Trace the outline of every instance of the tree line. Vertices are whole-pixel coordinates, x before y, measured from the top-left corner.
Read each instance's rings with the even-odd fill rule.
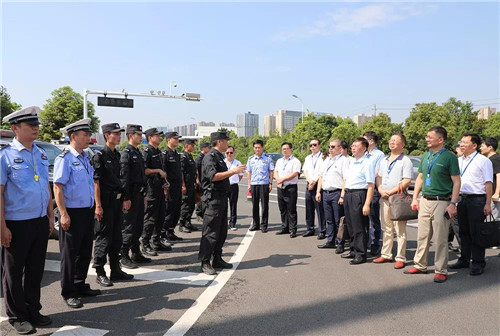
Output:
[[[253,153],[252,142],[257,139],[262,139],[265,144],[265,151],[269,153],[276,152],[281,153],[281,145],[284,141],[293,143],[294,149],[294,155],[303,162],[305,156],[309,154],[308,144],[311,139],[316,138],[320,140],[322,151],[327,151],[329,139],[338,138],[351,144],[353,139],[370,130],[375,132],[380,136],[379,147],[385,153],[389,152],[388,141],[391,135],[396,132],[402,132],[406,137],[408,142],[404,153],[411,155],[420,155],[426,151],[425,135],[430,127],[440,125],[448,130],[448,138],[445,145],[448,149],[453,150],[463,133],[470,132],[478,133],[482,136],[500,138],[500,113],[493,114],[488,120],[477,119],[478,111],[470,101],[463,102],[455,98],[450,98],[441,105],[434,102],[416,104],[403,123],[393,123],[387,113],[381,112],[359,127],[351,120],[336,116],[324,115],[317,117],[311,114],[300,119],[294,130],[281,135],[276,133],[267,136],[237,137],[234,132],[230,132],[231,139],[228,143],[236,148],[236,159],[245,162]],[[42,123],[39,137],[43,142],[61,138],[60,128],[83,118],[83,96],[68,86],[64,86],[53,91],[43,106],[40,116]],[[1,117],[5,116],[21,108],[21,104],[12,102],[6,88],[2,86],[0,90],[0,97]],[[98,132],[99,120],[95,113],[94,105],[88,101],[88,114],[92,121],[91,125],[94,132]],[[203,142],[211,142],[208,136],[199,141],[197,147]],[[2,129],[10,128],[8,124],[2,120]],[[164,139],[160,146],[163,150],[166,146],[166,143]],[[120,145],[121,149],[126,145],[125,141]],[[178,150],[183,149],[182,142]]]

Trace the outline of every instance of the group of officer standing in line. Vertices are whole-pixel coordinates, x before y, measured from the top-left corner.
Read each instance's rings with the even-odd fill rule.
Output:
[[[222,248],[227,235],[227,204],[231,189],[229,178],[234,175],[240,176],[245,169],[244,165],[226,166],[223,154],[228,148],[229,138],[225,132],[211,133],[211,144],[201,144],[201,153],[195,162],[192,156],[195,144],[194,140],[186,140],[183,154],[176,151],[180,138],[176,132],[167,132],[167,149],[163,152],[158,148],[163,134],[154,128],[144,131],[149,145],[142,152],[138,147],[142,142],[142,126],[129,124],[124,130],[117,122],[101,126],[107,144],[91,158],[85,150],[90,142],[90,119],[86,118],[60,129],[70,137],[70,144],[55,158],[53,176],[54,199],[60,213],[59,243],[61,259],[61,296],[70,308],[82,308],[81,297],[101,295],[101,290],[91,288],[86,279],[92,256],[93,239],[95,235],[93,266],[96,270],[96,282],[105,287],[113,286],[112,281],[133,280],[133,275],[125,273],[122,268],[132,269],[152,260],[146,256],[156,256],[158,251],[170,251],[173,243],[182,239],[173,232],[180,220],[180,231],[187,233],[197,229],[191,223],[191,216],[195,208],[195,191],[203,189],[202,203],[196,211],[199,218],[203,218],[203,228],[199,254],[202,271],[211,275],[216,274],[215,268],[233,268],[222,259]],[[44,268],[48,238],[54,226],[52,191],[49,182],[49,163],[45,152],[34,143],[38,136],[40,122],[38,118],[40,107],[32,106],[5,116],[16,136],[12,142],[0,151],[1,175],[1,206],[2,285],[9,322],[19,334],[28,334],[36,331],[35,326],[45,326],[51,323],[50,317],[41,314],[40,289]],[[123,131],[127,133],[128,145],[119,153],[117,149]],[[109,278],[104,269],[108,257],[111,271]]]
[[[107,146],[91,158],[84,150],[90,141],[90,119],[84,119],[62,128],[70,138],[70,145],[56,158],[54,166],[54,198],[60,213],[61,295],[70,308],[82,308],[81,296],[93,296],[101,294],[85,282],[92,255],[93,238],[95,233],[93,266],[96,270],[98,284],[112,287],[112,281],[133,279],[121,267],[131,269],[150,261],[159,251],[172,249],[172,243],[182,239],[173,232],[179,220],[182,233],[196,229],[190,222],[195,206],[195,189],[203,189],[197,216],[204,218],[198,258],[204,273],[214,276],[216,268],[229,269],[233,266],[222,259],[222,249],[229,229],[236,229],[236,209],[239,181],[246,170],[253,209],[251,230],[268,231],[269,195],[274,179],[278,189],[278,202],[282,225],[277,234],[289,234],[291,238],[297,237],[297,184],[302,165],[293,155],[293,145],[288,142],[282,144],[283,157],[275,165],[263,152],[264,144],[260,139],[253,143],[254,152],[245,165],[234,159],[234,147],[228,145],[229,138],[225,132],[211,133],[211,144],[201,144],[202,154],[194,161],[192,155],[195,143],[187,139],[182,154],[176,152],[180,137],[174,132],[167,132],[167,149],[162,153],[159,148],[163,133],[154,128],[144,131],[149,145],[142,151],[137,148],[142,141],[142,126],[129,124],[124,130],[116,123],[102,125]],[[302,168],[307,181],[306,194],[306,238],[318,234],[318,239],[327,239],[319,248],[333,248],[353,265],[366,263],[368,246],[372,255],[382,254],[372,262],[381,264],[392,261],[393,234],[396,230],[398,247],[394,269],[405,267],[406,221],[391,221],[389,197],[407,189],[411,181],[412,163],[403,153],[406,140],[403,134],[393,134],[389,142],[390,153],[387,157],[376,146],[379,137],[373,132],[366,132],[363,137],[356,138],[351,145],[352,158],[347,155],[347,144],[339,139],[330,140],[328,157],[322,160],[319,139],[310,140],[311,154],[307,157]],[[0,151],[1,177],[1,205],[2,285],[9,322],[19,334],[26,334],[51,323],[50,317],[41,314],[40,294],[48,237],[54,225],[52,197],[48,176],[49,165],[47,155],[34,143],[39,131],[38,107],[29,107],[5,117],[16,135],[13,142]],[[447,281],[449,219],[458,215],[461,256],[451,269],[470,268],[470,275],[481,275],[485,267],[485,249],[477,244],[477,225],[492,211],[498,216],[499,187],[497,181],[500,168],[496,139],[487,138],[482,141],[477,134],[463,134],[460,147],[464,154],[458,158],[443,147],[448,134],[444,128],[437,126],[428,131],[426,140],[429,151],[422,156],[411,205],[419,210],[418,243],[413,266],[405,270],[406,274],[426,274],[430,239],[435,238],[435,282]],[[125,130],[129,143],[121,153],[116,148]],[[343,216],[346,224],[345,236],[337,234]],[[111,271],[109,279],[104,269],[108,257]],[[349,251],[344,253],[345,240],[349,240]],[[370,221],[374,231],[370,245]],[[383,231],[382,251],[378,245]],[[226,218],[229,201],[230,219]],[[478,153],[479,148],[487,157]]]

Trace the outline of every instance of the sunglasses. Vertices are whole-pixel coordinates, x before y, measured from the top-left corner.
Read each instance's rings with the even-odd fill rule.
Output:
[[[310,144],[310,147],[316,147],[319,145],[317,144]]]
[[[227,155],[233,154],[235,152],[226,152]]]
[[[330,146],[332,145],[328,146],[329,149],[334,149],[338,146]]]

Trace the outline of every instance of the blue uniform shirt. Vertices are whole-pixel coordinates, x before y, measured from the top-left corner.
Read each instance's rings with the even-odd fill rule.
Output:
[[[247,171],[251,173],[251,185],[268,185],[270,182],[269,176],[269,172],[274,170],[274,166],[271,158],[266,156],[267,155],[263,154],[259,157],[253,155],[248,159],[247,164]]]
[[[374,166],[376,172],[377,171],[378,171],[381,163],[384,158],[385,160],[385,154],[380,150],[376,147],[372,150],[372,151],[366,154],[366,155],[370,160]]]
[[[370,160],[366,154],[359,159],[351,158],[350,165],[345,183],[345,189],[368,189],[368,183],[375,183],[375,166],[371,160]]]
[[[34,144],[31,152],[26,149],[16,138],[12,142],[0,151],[0,162],[1,166],[0,175],[0,185],[5,186],[4,195],[5,220],[27,220],[46,216],[50,198],[48,174],[49,162],[45,152]]]
[[[68,146],[55,160],[54,169],[54,183],[59,183],[63,185],[64,200],[66,208],[82,208],[94,206],[94,185],[93,181],[94,169],[86,152],[84,151],[80,155],[72,146]]]

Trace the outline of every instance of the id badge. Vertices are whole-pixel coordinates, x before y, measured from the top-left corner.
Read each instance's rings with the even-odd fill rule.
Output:
[[[426,177],[425,182],[425,186],[430,187],[431,185],[431,177]]]

